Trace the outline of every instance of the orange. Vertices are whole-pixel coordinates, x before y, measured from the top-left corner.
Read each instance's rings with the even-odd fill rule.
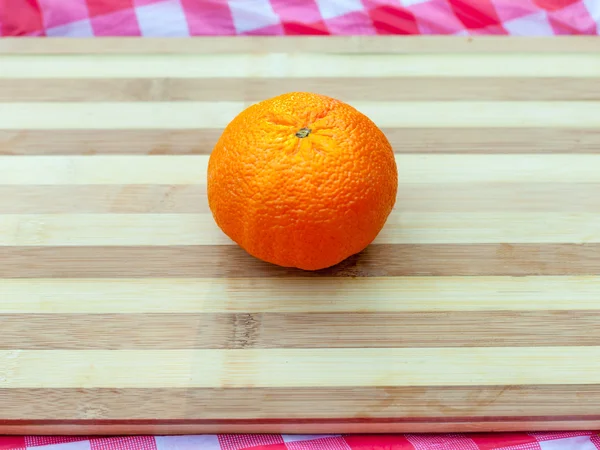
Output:
[[[208,202],[216,223],[226,235],[253,256],[276,265],[312,270],[330,267],[366,248],[381,231],[394,205],[397,191],[397,168],[392,148],[382,131],[366,116],[344,102],[315,93],[293,92],[260,102],[244,110],[228,124],[214,148],[208,163]]]

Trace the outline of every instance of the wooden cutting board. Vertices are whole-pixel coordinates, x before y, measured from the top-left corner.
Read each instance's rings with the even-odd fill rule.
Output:
[[[124,433],[480,431],[600,428],[600,69],[600,43],[597,39],[379,38],[203,38],[195,40],[0,40],[0,433]],[[206,166],[211,149],[224,126],[246,105],[293,89],[315,91],[348,101],[372,118],[386,133],[396,152],[400,180],[397,205],[380,237],[365,251],[334,268],[315,273],[280,268],[255,260],[229,241],[214,224],[206,200]]]

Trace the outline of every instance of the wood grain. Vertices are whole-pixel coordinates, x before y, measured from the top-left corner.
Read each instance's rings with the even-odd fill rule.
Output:
[[[45,130],[66,129],[93,129],[100,130],[155,129],[160,128],[176,130],[224,128],[232,118],[252,103],[242,101],[224,102],[24,102],[4,103],[0,113],[0,129],[8,130],[21,129]],[[588,101],[525,102],[455,101],[367,102],[353,101],[350,104],[369,117],[381,128],[453,128],[457,127],[490,128],[570,128],[575,129],[600,127],[600,102]]]
[[[555,430],[600,428],[600,156],[600,41],[592,38],[343,37],[339,38],[246,38],[55,40],[0,39],[0,404],[0,433],[99,434],[258,432],[310,433]],[[212,148],[233,115],[255,102],[291,90],[315,91],[345,100],[375,120],[394,147],[399,174],[398,202],[381,233],[366,250],[327,270],[311,272],[273,266],[249,256],[214,225],[206,197],[206,169]]]
[[[10,55],[31,54],[35,55],[96,54],[102,55],[119,54],[169,54],[254,53],[284,53],[291,52],[361,54],[361,53],[390,54],[486,53],[526,53],[530,54],[545,53],[594,53],[600,50],[600,44],[594,36],[567,36],[537,39],[518,37],[479,36],[475,37],[413,36],[309,37],[256,37],[240,39],[228,37],[170,38],[147,38],[143,40],[122,38],[105,38],[91,42],[87,39],[72,39],[56,38],[40,46],[39,41],[14,38],[7,38],[0,40],[0,53]]]
[[[150,157],[139,155],[93,155],[93,157],[79,155],[75,156],[0,156],[0,176],[3,185],[138,185],[143,184],[206,185],[206,177],[209,155],[158,155]],[[596,170],[600,160],[600,154],[511,154],[475,155],[447,154],[432,156],[423,154],[396,154],[399,184],[463,183],[563,183],[600,183],[600,171]]]
[[[378,348],[256,349],[252,348],[234,349],[100,350],[0,350],[0,357],[4,362],[0,375],[0,386],[5,389],[20,388],[68,388],[78,385],[83,379],[87,388],[174,388],[195,387],[202,388],[339,387],[369,386],[374,387],[399,385],[419,387],[426,386],[469,386],[581,384],[600,384],[600,346],[572,346],[568,347],[534,347]],[[357,366],[356,359],[370,363]]]
[[[235,424],[209,421],[172,422],[164,421],[106,421],[102,422],[80,421],[37,422],[33,421],[6,421],[2,427],[8,434],[29,435],[78,435],[87,436],[105,434],[107,427],[114,431],[110,435],[181,435],[218,433],[219,434],[250,433],[267,434],[274,432],[288,434],[328,434],[333,428],[343,434],[376,433],[425,433],[435,429],[437,433],[476,432],[495,432],[526,431],[537,432],[541,429],[548,431],[593,430],[600,427],[600,421],[576,416],[560,420],[491,420],[472,419],[455,422],[426,419],[421,421],[380,421],[375,419],[357,422],[345,421],[314,421],[302,420],[295,422],[271,421],[254,421],[247,423],[238,420]]]
[[[597,78],[600,74],[600,63],[593,53],[551,55],[514,53],[494,55],[478,54],[474,55],[462,54],[348,54],[344,53],[328,54],[294,52],[272,53],[262,51],[255,53],[184,55],[158,55],[154,54],[120,55],[56,55],[51,58],[45,58],[35,55],[3,56],[0,71],[0,79],[12,79],[16,78],[37,79],[42,72],[45,78],[78,78],[82,79],[139,78],[153,79],[170,78],[267,78],[307,78],[324,77],[329,78],[382,77],[484,77],[560,77]],[[184,64],[187,70],[180,70]]]
[[[508,101],[513,100],[550,101],[573,100],[600,101],[600,94],[596,88],[599,82],[598,78],[556,77],[508,77],[504,78],[488,77],[450,77],[441,84],[435,76],[417,77],[391,77],[379,78],[377,83],[373,83],[371,78],[350,78],[341,83],[335,78],[209,78],[205,79],[191,78],[109,78],[82,79],[78,78],[38,79],[14,78],[0,80],[0,101],[7,102],[50,102],[175,101],[257,101],[291,91],[315,91],[346,101],[369,101],[486,100]]]
[[[172,213],[177,214],[210,213],[206,199],[206,185],[182,185],[140,184],[123,186],[117,185],[0,185],[0,214],[99,214]],[[592,200],[590,205],[587,201],[580,207],[593,209],[595,204]]]
[[[160,416],[163,423],[216,423],[234,411],[238,420],[264,422],[288,419],[288,423],[306,421],[314,424],[333,422],[332,415],[343,417],[348,409],[355,408],[360,411],[369,411],[369,417],[353,417],[345,420],[349,423],[366,423],[377,420],[402,423],[435,422],[439,425],[447,422],[474,421],[478,418],[490,421],[513,420],[539,420],[547,414],[547,408],[552,407],[555,420],[573,420],[581,415],[597,419],[597,405],[600,400],[600,391],[596,385],[506,385],[502,386],[439,386],[417,387],[388,386],[376,387],[332,387],[257,388],[252,389],[230,388],[142,388],[120,389],[111,388],[85,389],[74,388],[0,389],[0,396],[7,421],[16,422],[23,416],[33,423],[61,423],[76,422],[101,423],[105,421],[136,421],[156,424],[161,422],[151,419]],[[515,403],[523,414],[515,416]]]
[[[396,153],[455,154],[516,154],[574,153],[594,154],[600,152],[600,130],[589,128],[441,128],[384,128],[382,128]],[[46,156],[57,155],[73,156],[78,155],[170,155],[209,154],[223,129],[176,130],[113,130],[109,133],[99,130],[54,130],[50,133],[43,130],[0,130],[0,155]]]
[[[342,315],[353,313],[463,312],[592,311],[600,308],[600,278],[593,276],[561,276],[522,277],[500,276],[458,276],[356,277],[352,278],[324,277],[284,277],[242,278],[238,276],[227,278],[37,278],[34,283],[28,278],[0,278],[0,286],[6,295],[0,306],[0,314],[131,314],[142,313],[185,314],[336,313]],[[169,302],[163,301],[168,294]]]
[[[236,245],[216,226],[211,212],[199,214],[169,214],[165,213],[123,214],[4,214],[0,217],[0,246],[99,246],[179,246]],[[564,242],[579,244],[600,244],[600,213],[512,212],[415,212],[403,211],[397,208],[388,217],[386,226],[373,241],[374,245],[393,244],[489,244],[510,242],[514,244],[560,244]],[[209,210],[207,199],[203,196],[204,209]]]
[[[423,276],[465,276],[494,275],[503,276],[552,275],[600,275],[600,244],[445,244],[372,245],[360,254],[351,257],[334,267],[315,272],[307,272],[290,268],[278,267],[256,260],[237,246],[215,245],[189,246],[78,246],[48,247],[28,246],[24,247],[0,246],[0,277],[13,278],[45,278],[54,277],[77,278],[128,278],[171,277],[178,278],[285,277],[289,276],[304,277],[330,276],[334,277]]]
[[[476,213],[497,213],[507,215],[511,213],[564,213],[566,218],[569,213],[584,213],[592,216],[600,211],[600,183],[544,183],[512,182],[480,183],[470,183],[400,184],[395,214],[421,212]],[[205,214],[210,212],[206,198],[206,185],[143,185],[0,185],[0,213],[25,215],[40,214]]]
[[[279,313],[301,314],[312,313],[387,313],[471,311],[592,311],[600,308],[600,278],[593,276],[554,276],[512,277],[508,276],[446,277],[409,276],[405,277],[357,277],[348,279],[332,277],[241,278],[235,277],[222,279],[206,278],[83,278],[37,278],[33,284],[26,278],[0,278],[0,286],[7,296],[0,305],[0,314],[109,314],[162,313],[166,314]],[[163,301],[168,292],[169,302]],[[367,295],[370,301],[363,301]]]
[[[329,348],[366,348],[493,347],[600,346],[600,311],[596,309],[588,311],[469,311],[468,316],[462,311],[392,313],[347,313],[342,316],[338,313],[213,313],[191,314],[187,313],[109,314],[29,314],[26,318],[29,328],[23,329],[24,316],[18,314],[0,315],[2,334],[0,349],[47,350],[77,350],[100,349],[118,350],[207,349],[259,349],[292,348],[319,349],[326,341]]]

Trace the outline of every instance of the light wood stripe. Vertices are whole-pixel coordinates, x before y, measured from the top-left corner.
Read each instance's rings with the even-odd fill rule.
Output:
[[[158,214],[201,214],[210,212],[206,197],[206,187],[201,185],[28,185],[0,185],[0,214]],[[600,184],[596,183],[454,183],[432,184],[401,184],[397,197],[396,213],[402,212],[503,213],[578,213],[595,214],[600,213]]]
[[[32,158],[25,156],[6,156],[0,157],[0,179],[4,185],[29,185],[33,184],[60,185],[70,184],[74,185],[115,184],[133,185],[142,184],[176,184],[181,185],[206,184],[206,173],[209,156],[203,155],[169,156],[154,156],[150,158],[138,156],[103,156],[90,157],[86,156],[60,157],[54,156]]]
[[[342,84],[338,78],[268,78],[207,78],[203,79],[159,78],[106,79],[102,78],[62,78],[58,79],[38,78],[0,79],[0,102],[27,102],[31,101],[68,102],[84,101],[88,102],[177,101],[259,101],[279,95],[284,92],[301,91],[316,92],[346,101],[388,101],[473,100],[481,101],[570,100],[600,100],[600,94],[596,88],[600,80],[596,78],[556,77],[533,78],[525,77],[454,77],[445,79],[442,84],[437,77],[378,77],[375,83],[372,78],[346,78]]]
[[[0,185],[0,214],[80,214],[167,213],[182,214],[210,212],[206,197],[206,185],[161,185],[147,184],[145,185],[49,185]]]
[[[487,276],[498,275],[515,276],[538,275],[600,275],[600,244],[526,244],[406,245],[372,245],[359,255],[352,256],[335,267],[316,272],[301,271],[272,265],[255,259],[237,246],[189,246],[149,247],[133,246],[111,247],[0,247],[0,278],[145,278],[152,277],[175,278],[283,277],[288,276],[307,277],[330,276],[336,277],[409,276]]]
[[[400,276],[344,279],[323,277],[305,278],[268,278],[188,279],[166,278],[138,279],[20,279],[0,278],[0,291],[5,294],[0,306],[0,314],[88,314],[183,313],[194,314],[291,313],[295,314],[316,313],[394,313],[464,311],[589,311],[600,309],[600,276],[459,277],[404,277]]]
[[[470,312],[373,313],[357,312],[341,315],[337,313],[296,313],[186,314],[112,314],[90,315],[64,314],[30,314],[26,317],[27,327],[23,326],[23,315],[0,315],[0,327],[2,334],[0,349],[43,350],[71,349],[76,350],[234,349],[321,348],[326,341],[328,348],[362,348],[495,347],[600,346],[600,315],[597,309],[592,311],[552,311],[520,312],[512,311]]]
[[[325,53],[348,53],[352,54],[373,53],[379,54],[432,53],[540,53],[551,54],[600,52],[600,45],[594,36],[561,36],[550,39],[532,39],[527,37],[471,36],[467,37],[451,36],[310,36],[262,37],[258,36],[246,37],[202,37],[193,38],[149,38],[139,39],[105,38],[98,40],[63,38],[54,38],[42,45],[36,40],[25,40],[17,38],[3,38],[0,42],[0,54],[16,55],[21,54],[54,55],[77,54],[167,54],[171,55],[184,54],[240,53],[289,52],[293,49],[298,52]]]
[[[511,243],[517,244],[556,243],[600,243],[600,214],[534,213],[521,212],[517,213],[493,213],[479,212],[469,213],[447,212],[433,213],[403,212],[401,204],[388,218],[386,225],[374,242],[378,244],[460,244]]]
[[[206,185],[206,173],[209,155],[194,155],[174,156],[156,155],[151,157],[114,155],[96,155],[92,156],[40,156],[35,158],[24,156],[0,156],[0,179],[3,185],[102,185],[173,184]],[[518,182],[539,183],[600,183],[600,155],[537,155],[533,154],[513,155],[448,155],[396,154],[399,184],[463,183],[514,183]]]
[[[471,77],[600,77],[600,58],[595,54],[504,54],[500,55],[484,54],[469,55],[453,54],[403,54],[392,55],[360,54],[279,53],[260,53],[251,54],[208,54],[200,56],[188,55],[55,55],[51,58],[25,55],[1,55],[0,78],[36,79],[43,73],[45,78],[255,78],[273,78],[290,77],[301,78],[324,77],[341,78],[368,77]]]
[[[173,130],[112,130],[108,133],[101,130],[54,130],[50,133],[46,130],[22,130],[0,130],[0,155],[93,155],[97,154],[164,155],[210,154],[223,129]],[[509,154],[522,153],[600,153],[600,129],[568,128],[458,128],[384,128],[383,130],[396,153],[425,153],[429,154],[450,153],[490,154],[499,153]]]
[[[76,214],[54,215],[47,214],[25,215],[11,215],[5,214],[0,216],[0,246],[87,246],[140,245],[144,246],[195,245],[235,245],[217,226],[211,213],[199,214]],[[202,199],[206,202],[206,196]]]
[[[201,214],[60,214],[0,215],[0,246],[110,246],[237,245],[220,230],[210,212]],[[459,213],[453,212],[409,212],[400,210],[401,204],[388,218],[385,226],[375,240],[375,244],[448,244],[511,243],[517,244],[538,243],[600,243],[600,213],[540,213],[522,212],[514,213],[496,212],[492,213],[482,212]],[[201,199],[206,203],[206,196]]]
[[[0,369],[0,387],[5,389],[18,388],[77,388],[84,379],[86,388],[168,388],[201,387],[214,388],[275,387],[426,386],[503,385],[600,384],[600,347],[570,347],[566,352],[564,347],[494,347],[474,348],[386,348],[318,349],[168,350],[0,350],[0,359],[6,362]]]
[[[249,105],[239,101],[237,102],[142,102],[58,103],[37,102],[25,103],[4,103],[0,109],[0,128],[5,130],[18,129],[42,129],[46,130],[63,129],[123,130],[132,129],[189,129],[225,127],[231,119]]]
[[[200,129],[225,127],[237,114],[247,107],[249,102],[104,102],[88,103],[74,102],[56,103],[42,102],[4,103],[0,111],[0,129],[8,130],[23,129],[85,129],[108,130],[143,129]],[[558,127],[571,128],[600,128],[600,102],[484,102],[446,102],[442,101],[420,102],[368,102],[354,101],[349,103],[368,116],[380,127],[419,128],[487,127],[504,128]]]
[[[192,420],[218,420],[235,410],[237,420],[286,418],[291,419],[318,419],[322,423],[344,418],[355,419],[353,408],[367,412],[369,417],[411,422],[440,419],[456,420],[463,416],[502,420],[515,419],[515,404],[519,405],[520,420],[527,421],[542,416],[550,420],[554,417],[583,415],[596,416],[600,397],[600,389],[595,385],[534,385],[516,386],[506,386],[380,387],[339,387],[223,389],[182,388],[80,389],[0,389],[0,399],[3,405],[4,417],[8,420],[18,420],[25,416],[32,421],[73,420],[146,420],[150,417],[160,417],[167,421],[177,421],[184,417]]]

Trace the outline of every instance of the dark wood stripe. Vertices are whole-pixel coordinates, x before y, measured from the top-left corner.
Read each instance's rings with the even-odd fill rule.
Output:
[[[113,38],[108,37],[98,40],[63,38],[55,38],[41,42],[37,39],[3,38],[0,42],[0,54],[39,54],[43,55],[60,54],[200,54],[290,52],[291,48],[296,52],[337,53],[359,54],[364,53],[392,54],[419,53],[575,53],[600,52],[600,42],[593,36],[562,36],[545,39],[533,39],[525,37],[471,36],[467,37],[451,36],[356,36],[350,38],[343,36],[238,36],[216,37],[211,36],[190,38],[147,38],[143,39]]]
[[[398,191],[396,209],[404,211],[435,212],[449,212],[453,213],[468,212],[496,212],[500,213],[521,212],[541,213],[548,212],[579,213],[600,213],[600,183],[530,183],[524,182],[508,183],[497,183],[469,183],[411,184],[401,184]],[[2,201],[0,197],[0,211]],[[0,186],[0,196],[2,191]]]
[[[283,423],[275,421],[264,423],[260,422],[249,424],[230,422],[222,424],[205,424],[201,422],[188,424],[169,423],[133,424],[129,423],[109,425],[101,424],[88,424],[84,421],[55,424],[42,423],[30,425],[26,423],[15,425],[8,424],[0,425],[0,432],[9,435],[20,435],[92,436],[165,435],[235,434],[302,434],[306,435],[325,434],[344,434],[344,440],[348,440],[350,435],[370,433],[377,434],[402,433],[456,433],[479,432],[528,432],[582,430],[600,429],[600,420],[582,420],[502,421],[472,420],[468,422],[456,422],[430,421],[403,423],[393,423],[373,421],[360,423],[344,422],[331,422],[327,423],[299,421],[295,423]]]
[[[274,421],[246,424],[233,421],[217,424],[200,422],[194,423],[162,423],[158,421],[150,424],[127,423],[123,424],[89,424],[85,421],[73,422],[69,421],[58,424],[45,422],[30,425],[25,422],[17,425],[6,424],[0,426],[0,432],[9,435],[20,435],[94,436],[163,435],[238,434],[302,434],[306,435],[325,434],[343,434],[346,441],[353,435],[369,433],[378,434],[401,433],[456,433],[479,432],[527,432],[558,431],[563,433],[569,430],[575,431],[600,429],[600,420],[574,419],[576,420],[551,420],[529,421],[525,420],[505,421],[470,420],[466,422],[425,421],[419,422],[397,423],[381,422],[374,420],[368,422],[356,423],[343,421],[322,423],[318,421],[309,422],[302,420],[292,423]]]
[[[65,79],[0,79],[0,102],[56,101],[71,102],[92,102],[115,101],[119,102],[172,101],[258,101],[278,95],[284,92],[299,91],[318,92],[346,101],[429,101],[450,100],[505,101],[565,101],[600,100],[600,92],[597,88],[600,79],[560,77],[553,78],[509,77],[446,77],[442,80],[438,77],[342,78],[325,78],[223,78],[193,79],[169,78],[145,79],[89,79],[85,78]]]
[[[363,277],[372,276],[440,276],[463,275],[467,276],[490,275],[524,276],[529,275],[600,275],[600,243],[586,244],[479,244],[415,245],[393,244],[370,245],[363,253],[349,258],[333,268],[312,272],[280,267],[255,259],[237,246],[189,246],[55,247],[0,247],[0,278],[26,278],[49,277],[67,278],[98,277],[122,278],[133,277],[267,277],[300,276]]]
[[[290,313],[205,314],[54,314],[0,315],[0,349],[50,350],[55,349],[176,349],[321,348],[326,341],[328,348],[499,347],[600,346],[600,314],[596,311],[547,311],[517,312],[513,311],[461,312],[379,313]],[[85,293],[79,300],[85,302]]]
[[[392,128],[383,130],[386,134],[396,153],[418,153],[441,154],[451,153],[466,154],[522,154],[583,153],[595,154],[600,152],[600,129],[522,128],[448,128],[406,129]]]
[[[113,130],[109,131],[103,130],[18,130],[12,131],[0,130],[0,155],[92,155],[96,154],[161,155],[209,154],[223,130],[207,130]]]
[[[0,389],[0,401],[3,406],[1,417],[3,421],[24,419],[28,422],[53,420],[58,421],[71,421],[84,420],[90,423],[102,420],[145,420],[160,417],[159,422],[211,421],[220,420],[236,421],[273,419],[278,422],[285,418],[292,420],[353,420],[366,421],[370,418],[401,420],[456,421],[478,418],[488,420],[524,420],[530,419],[561,420],[577,420],[587,416],[590,420],[598,417],[598,405],[600,401],[600,385],[541,385],[536,386],[400,387],[289,388],[215,389],[199,388],[143,389]],[[514,406],[518,405],[518,418]]]
[[[207,201],[206,185],[0,185],[0,214],[49,214],[132,213],[136,214],[153,213],[210,213]],[[600,183],[469,183],[413,184],[401,183],[399,187],[396,208],[408,212],[496,212],[500,213],[527,212],[600,213]]]
[[[223,130],[217,129],[199,130],[0,130],[0,155],[92,155],[96,154],[119,155],[173,155],[210,154]],[[423,129],[397,128],[383,128],[396,153],[418,153],[441,154],[448,153],[471,154],[510,154],[587,153],[591,154],[600,153],[600,129],[520,128],[427,128]]]

